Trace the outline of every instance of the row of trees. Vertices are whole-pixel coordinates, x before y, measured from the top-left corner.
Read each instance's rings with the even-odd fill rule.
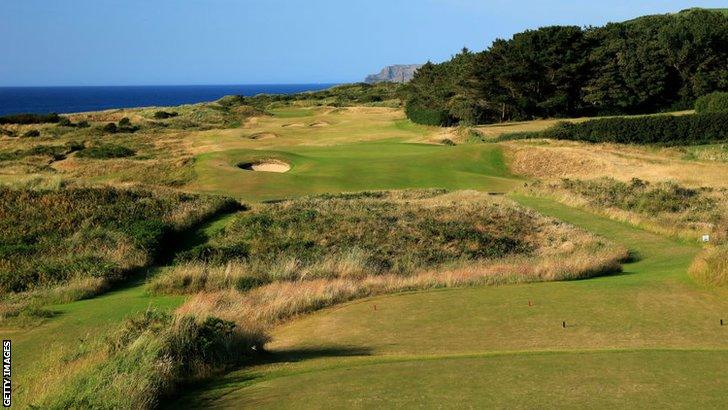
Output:
[[[517,34],[510,40],[497,39],[486,51],[474,53],[466,49],[448,61],[440,64],[428,63],[418,70],[414,78],[404,89],[407,115],[415,122],[446,125],[462,122],[475,124],[546,117],[654,112],[674,109],[691,108],[696,98],[717,90],[728,90],[728,15],[717,11],[694,9],[671,15],[648,16],[622,23],[612,23],[602,27],[552,26]]]

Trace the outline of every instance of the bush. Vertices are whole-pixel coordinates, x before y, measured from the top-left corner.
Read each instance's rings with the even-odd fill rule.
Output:
[[[153,117],[156,119],[165,119],[172,118],[178,116],[178,113],[174,112],[158,111],[154,113]]]
[[[454,124],[455,122],[446,111],[442,110],[430,109],[422,107],[412,104],[408,104],[405,109],[407,117],[412,121],[419,124],[435,126],[446,126]]]
[[[49,114],[38,114],[26,113],[22,114],[8,115],[0,117],[0,124],[31,124],[52,123],[56,123],[60,121],[61,117],[57,114],[53,113]]]
[[[32,138],[39,137],[41,134],[39,130],[30,130],[26,132],[21,136],[28,138]]]
[[[79,122],[75,125],[79,128],[86,128],[90,127],[90,125],[87,120],[83,120]]]
[[[104,126],[103,126],[102,130],[106,133],[116,133],[118,130],[117,125],[114,123],[109,123]]]
[[[129,127],[131,126],[131,122],[129,118],[125,117],[118,121],[118,127],[121,128]]]
[[[715,92],[699,98],[696,102],[695,107],[696,112],[700,114],[707,113],[728,113],[728,92]]]
[[[57,126],[64,126],[68,127],[73,126],[73,125],[69,118],[65,117],[60,117],[60,118],[57,124],[59,125]]]
[[[101,145],[85,149],[77,153],[79,157],[99,159],[103,159],[120,158],[133,156],[137,153],[132,149],[120,145],[110,144],[103,144]]]
[[[576,124],[574,123],[562,122],[543,132],[542,137],[555,139],[584,141],[591,142],[606,142],[632,144],[689,145],[700,144],[705,144],[728,140],[728,113],[701,114],[678,116],[666,115],[639,117],[621,117],[598,119]]]

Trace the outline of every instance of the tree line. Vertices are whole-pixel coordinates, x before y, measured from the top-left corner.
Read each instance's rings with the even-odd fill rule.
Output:
[[[415,122],[434,125],[450,125],[459,123],[480,124],[511,120],[588,115],[634,114],[691,108],[697,98],[717,90],[728,90],[728,14],[702,9],[691,9],[676,14],[648,16],[620,23],[611,23],[601,27],[553,26],[518,33],[508,40],[497,38],[487,50],[474,52],[464,49],[450,60],[439,64],[427,63],[416,72],[414,79],[403,88],[406,113]]]

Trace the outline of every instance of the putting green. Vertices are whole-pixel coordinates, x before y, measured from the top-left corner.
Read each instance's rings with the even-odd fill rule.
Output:
[[[217,407],[399,407],[404,406],[565,407],[647,406],[652,407],[720,407],[728,381],[722,370],[728,363],[728,326],[721,327],[718,320],[728,317],[727,292],[699,288],[688,279],[684,272],[698,248],[546,200],[530,198],[517,198],[520,202],[620,242],[640,253],[640,261],[626,265],[624,274],[592,280],[418,292],[373,298],[321,311],[277,328],[268,361],[231,373],[182,398],[184,403]]]
[[[192,187],[197,190],[235,196],[252,201],[276,199],[314,194],[350,191],[419,188],[476,189],[485,191],[506,192],[514,187],[520,180],[509,173],[504,163],[500,147],[492,144],[452,146],[406,143],[395,141],[378,141],[332,146],[294,146],[279,150],[237,149],[203,154],[197,157],[195,165],[196,179]],[[239,168],[237,164],[266,159],[275,159],[292,165],[290,171],[280,174],[247,171]]]

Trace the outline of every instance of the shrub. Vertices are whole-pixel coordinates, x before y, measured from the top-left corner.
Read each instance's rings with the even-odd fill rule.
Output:
[[[35,130],[30,130],[24,133],[22,136],[28,138],[32,138],[39,137],[41,134],[39,130],[37,130],[33,129]]]
[[[119,145],[113,144],[104,144],[84,149],[78,153],[79,157],[99,159],[103,159],[120,158],[133,156],[137,153],[133,149]]]
[[[114,123],[107,123],[107,124],[103,126],[102,130],[106,133],[116,133],[118,130],[117,125]]]
[[[0,124],[31,124],[52,123],[56,123],[60,121],[61,117],[57,114],[53,113],[49,114],[38,114],[26,113],[22,114],[8,115],[0,117]]]
[[[60,117],[59,121],[57,122],[58,126],[64,126],[68,127],[73,126],[73,125],[69,118],[65,117]]]
[[[728,113],[728,92],[715,92],[699,98],[695,104],[695,109],[698,114],[706,113]]]
[[[121,128],[129,127],[131,126],[131,122],[129,118],[125,117],[118,121],[118,127]]]
[[[87,120],[83,120],[79,122],[75,125],[79,128],[86,128],[90,127],[90,125]]]
[[[542,136],[546,138],[584,141],[597,143],[602,142],[637,144],[683,145],[704,144],[728,140],[728,113],[710,113],[702,114],[677,116],[667,115],[636,117],[619,117],[590,120],[582,123],[574,123],[562,122],[543,132]]]
[[[156,119],[165,119],[172,118],[178,116],[178,113],[174,112],[160,111],[156,111],[153,116]]]
[[[455,122],[449,115],[447,111],[434,109],[425,108],[414,104],[408,104],[405,109],[407,117],[412,121],[419,124],[437,126],[446,126],[454,124]]]

